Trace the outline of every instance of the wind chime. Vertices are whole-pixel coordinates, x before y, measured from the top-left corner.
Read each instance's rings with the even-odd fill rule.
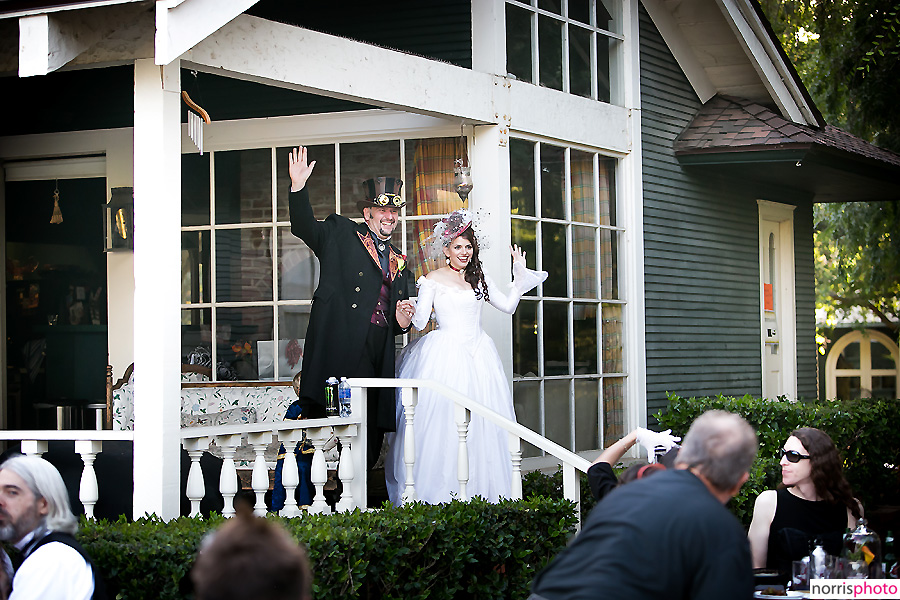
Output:
[[[206,110],[205,110],[192,100],[187,91],[183,89],[182,97],[188,108],[188,132],[189,136],[199,151],[200,155],[203,155],[203,127],[204,123],[209,124],[211,120]]]
[[[461,157],[455,160],[454,177],[454,181],[455,191],[459,196],[464,205],[467,203],[468,196],[474,187],[471,175],[471,168],[468,164],[467,157],[467,140],[464,133],[464,124],[461,124],[461,142],[460,151]]]
[[[59,204],[59,199],[58,180],[56,180],[55,191],[54,189],[53,198],[54,204],[52,213],[50,221],[51,224],[60,224],[63,222],[63,218]]]

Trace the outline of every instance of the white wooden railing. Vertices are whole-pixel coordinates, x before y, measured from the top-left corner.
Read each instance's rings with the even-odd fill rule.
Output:
[[[93,518],[94,507],[99,498],[99,490],[94,465],[95,458],[102,450],[103,441],[133,441],[133,431],[92,430],[15,430],[13,431],[0,431],[0,440],[21,441],[21,450],[23,454],[42,456],[48,449],[50,441],[73,441],[75,453],[80,454],[84,465],[79,487],[79,498],[83,505],[85,514],[88,518]]]
[[[458,475],[461,499],[467,499],[468,464],[467,433],[472,413],[507,431],[512,470],[512,498],[522,498],[521,441],[526,441],[553,457],[563,466],[563,496],[576,504],[580,516],[580,486],[577,471],[586,472],[590,465],[588,461],[522,425],[501,416],[444,385],[429,380],[354,378],[349,380],[352,390],[351,417],[185,428],[181,429],[182,445],[192,460],[185,493],[191,502],[191,515],[198,515],[201,500],[212,491],[205,489],[200,462],[201,455],[215,442],[224,457],[218,487],[225,500],[224,515],[234,515],[233,499],[238,490],[234,453],[245,438],[254,451],[251,485],[256,495],[255,513],[262,516],[266,511],[263,496],[269,488],[268,469],[275,465],[267,463],[264,453],[268,445],[275,440],[281,441],[287,449],[282,470],[282,482],[286,491],[286,503],[280,514],[284,516],[298,516],[303,512],[297,505],[293,492],[299,484],[299,471],[292,448],[305,437],[315,448],[310,473],[315,490],[313,502],[306,510],[315,513],[331,512],[331,508],[325,500],[324,487],[328,476],[324,448],[332,436],[338,437],[342,448],[338,459],[337,475],[344,489],[335,510],[342,511],[366,507],[366,449],[367,427],[365,410],[367,390],[386,387],[399,388],[406,415],[404,459],[407,474],[403,502],[414,500],[416,495],[412,474],[415,462],[414,420],[419,389],[427,389],[443,396],[455,404],[455,420],[459,434],[458,455]],[[22,441],[22,451],[27,454],[43,454],[49,440],[72,440],[84,463],[79,495],[88,517],[93,517],[93,508],[98,499],[97,484],[93,463],[105,440],[133,440],[133,431],[0,431],[0,439]]]

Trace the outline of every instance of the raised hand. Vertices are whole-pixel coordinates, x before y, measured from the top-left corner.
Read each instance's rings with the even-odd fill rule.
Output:
[[[526,253],[517,245],[510,246],[510,250],[514,263],[521,262],[524,266],[526,263]]]
[[[291,151],[289,155],[289,173],[291,180],[291,191],[294,192],[301,190],[305,185],[314,168],[316,161],[308,164],[307,147],[299,146]]]

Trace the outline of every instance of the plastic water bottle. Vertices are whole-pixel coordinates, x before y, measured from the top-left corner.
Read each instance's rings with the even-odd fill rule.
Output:
[[[351,414],[351,388],[346,377],[342,377],[338,387],[338,395],[340,407],[340,417],[349,417]]]
[[[331,417],[338,416],[339,411],[338,406],[337,389],[339,386],[337,378],[333,377],[329,377],[326,381],[325,396],[325,402],[326,416]]]

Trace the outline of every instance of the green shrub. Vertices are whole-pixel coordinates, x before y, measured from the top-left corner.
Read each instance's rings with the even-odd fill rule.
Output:
[[[434,506],[416,503],[397,508],[386,505],[382,510],[325,515],[309,515],[293,519],[267,518],[279,520],[297,540],[307,547],[314,571],[313,598],[526,598],[532,577],[563,547],[574,531],[575,521],[572,502],[540,498],[491,504],[480,499]],[[165,523],[156,518],[114,522],[84,522],[78,537],[106,577],[112,596],[122,599],[173,599],[190,597],[189,572],[202,537],[224,521],[217,515],[208,520],[181,518]]]
[[[544,497],[558,499],[563,498],[562,467],[560,466],[556,471],[548,474],[538,471],[532,471],[523,475],[523,498],[531,498]],[[581,512],[581,520],[584,521],[596,503],[591,493],[586,474],[579,472]]]
[[[684,435],[695,418],[707,410],[720,409],[740,414],[755,428],[759,441],[759,455],[751,470],[749,480],[728,506],[744,524],[749,524],[756,496],[763,490],[775,488],[780,481],[778,453],[792,430],[807,426],[816,427],[831,435],[843,459],[845,476],[867,511],[876,506],[896,503],[900,495],[900,464],[897,459],[900,446],[900,400],[862,400],[815,402],[790,402],[782,399],[774,401],[747,396],[736,398],[719,396],[712,398],[684,398],[669,394],[668,411],[656,415],[662,429],[671,428],[676,434]]]

